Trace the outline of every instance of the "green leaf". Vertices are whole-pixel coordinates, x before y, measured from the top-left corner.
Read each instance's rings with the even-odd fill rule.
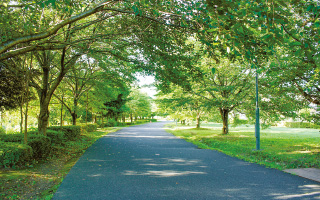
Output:
[[[239,32],[243,34],[244,34],[244,31],[242,26],[241,25],[238,29]]]
[[[206,31],[208,32],[211,33],[209,32],[214,32],[216,30],[214,29],[210,29]]]
[[[213,68],[211,69],[213,76],[215,74],[216,70],[217,69]]]
[[[308,6],[307,10],[308,12],[312,10],[314,6],[314,4],[313,6],[312,4]]]
[[[303,44],[300,42],[296,42],[298,41],[290,43],[290,46],[301,46]]]

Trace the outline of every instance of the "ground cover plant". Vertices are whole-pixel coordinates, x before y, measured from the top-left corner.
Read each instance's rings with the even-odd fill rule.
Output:
[[[275,168],[280,170],[294,168],[307,168],[311,167],[320,168],[320,134],[318,129],[295,128],[277,127],[271,127],[261,131],[261,147],[262,151],[255,151],[255,140],[254,127],[250,125],[245,125],[234,128],[230,127],[230,133],[226,135],[221,134],[221,124],[213,123],[207,123],[202,125],[203,128],[197,129],[192,126],[184,126],[180,124],[169,124],[167,131],[177,136],[195,144],[200,148],[218,150],[228,155],[242,159],[247,161],[264,165],[271,168]]]
[[[86,149],[102,136],[120,129],[116,127],[110,127],[91,132],[84,131],[76,140],[65,141],[62,145],[54,145],[50,157],[36,162],[24,168],[17,169],[7,168],[0,169],[0,199],[51,199],[64,177],[82,154],[84,153]]]

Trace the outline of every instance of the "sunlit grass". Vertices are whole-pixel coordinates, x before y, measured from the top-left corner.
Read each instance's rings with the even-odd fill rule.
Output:
[[[167,130],[175,135],[185,139],[190,142],[194,143],[201,148],[212,149],[220,151],[232,156],[240,158],[249,161],[265,165],[269,167],[280,169],[313,167],[320,168],[320,134],[318,129],[303,129],[279,127],[273,127],[261,131],[261,147],[262,151],[253,151],[256,147],[256,140],[253,126],[230,127],[230,133],[226,135],[221,135],[221,124],[207,123],[209,124],[202,124],[202,129],[196,129],[191,127],[173,124],[169,125]]]

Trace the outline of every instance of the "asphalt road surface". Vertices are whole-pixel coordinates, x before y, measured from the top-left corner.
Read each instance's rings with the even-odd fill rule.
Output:
[[[52,199],[66,199],[71,200],[90,199],[119,200],[150,200],[154,199],[161,200],[184,200],[243,199],[320,199],[320,184],[316,182],[273,169],[269,169],[259,165],[246,162],[228,156],[216,151],[199,149],[194,145],[167,133],[162,127],[167,122],[159,122],[125,128],[117,132],[108,135],[100,139],[89,148],[69,172]]]

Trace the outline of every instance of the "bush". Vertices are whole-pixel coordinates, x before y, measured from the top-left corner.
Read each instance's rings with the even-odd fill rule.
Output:
[[[59,131],[47,130],[47,138],[48,136],[51,140],[51,143],[54,144],[60,144],[64,142],[65,141],[65,137],[64,132]]]
[[[83,127],[80,127],[88,132],[92,132],[96,130],[97,130],[98,126],[97,124],[89,124],[85,125],[81,126]]]
[[[62,128],[59,126],[50,126],[52,127],[48,127],[48,130],[60,131],[61,130],[64,134],[65,139],[70,140],[76,140],[81,134],[81,126],[62,126]]]
[[[317,125],[313,123],[305,122],[285,122],[285,124],[283,124],[287,127],[292,128],[309,128],[320,129],[320,125]]]
[[[107,123],[105,123],[105,127],[114,127],[118,125],[118,122],[113,119],[109,119]]]
[[[64,133],[60,131],[49,130],[48,128],[47,133],[47,138],[48,136],[51,140],[51,143],[54,144],[60,144],[64,142],[65,140]],[[38,131],[29,131],[28,134],[28,138],[31,135],[37,135],[39,134]]]
[[[23,144],[16,143],[10,142],[1,142],[0,140],[0,167],[10,167],[24,164],[30,161],[32,157],[32,149],[30,146]]]
[[[0,134],[6,134],[6,130],[2,127],[0,127]]]
[[[151,122],[157,122],[157,119],[150,119]]]
[[[0,134],[0,140],[4,142],[12,142],[21,143],[23,141],[24,135],[19,133],[15,134],[4,134],[6,135]]]
[[[33,151],[33,158],[37,160],[41,159],[45,157],[50,154],[51,148],[51,139],[48,137],[41,135],[31,135],[28,139],[28,145],[31,146],[31,147]]]

